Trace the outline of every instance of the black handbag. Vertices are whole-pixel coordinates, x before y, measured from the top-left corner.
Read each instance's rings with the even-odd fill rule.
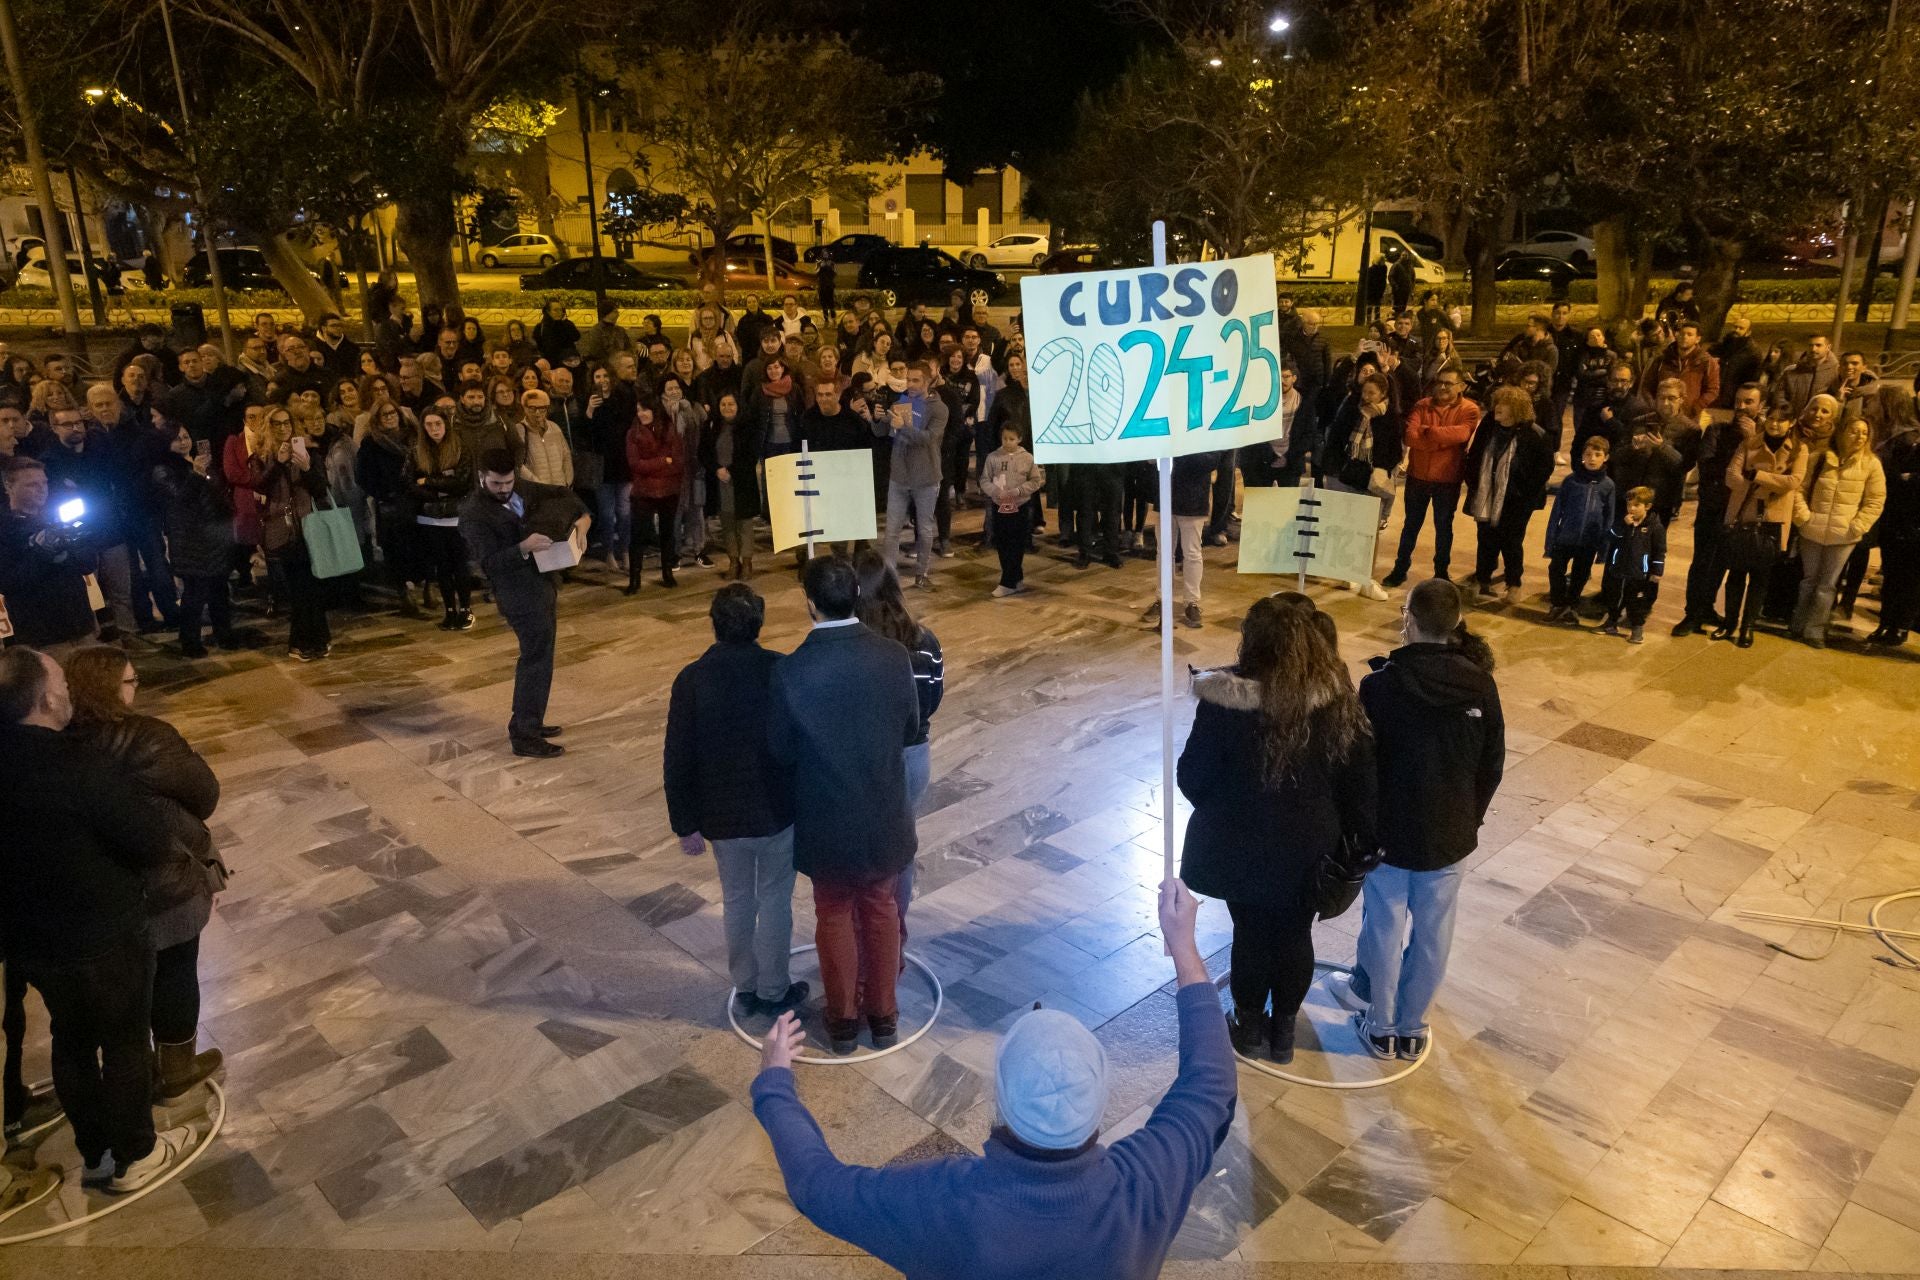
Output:
[[[1350,908],[1360,893],[1366,876],[1382,860],[1379,847],[1365,848],[1352,836],[1343,834],[1339,845],[1321,858],[1314,871],[1313,903],[1317,917],[1322,920],[1335,919]]]

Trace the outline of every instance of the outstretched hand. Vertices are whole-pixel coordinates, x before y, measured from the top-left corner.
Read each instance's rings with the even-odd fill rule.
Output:
[[[762,1047],[762,1070],[790,1068],[804,1040],[805,1032],[796,1014],[789,1009],[776,1020],[765,1036]]]
[[[1158,901],[1158,915],[1163,938],[1171,954],[1177,957],[1182,946],[1190,951],[1196,950],[1195,934],[1199,902],[1179,878],[1168,878],[1160,887]]]

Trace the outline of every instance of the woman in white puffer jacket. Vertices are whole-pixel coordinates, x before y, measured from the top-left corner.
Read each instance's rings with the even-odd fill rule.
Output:
[[[1825,631],[1833,603],[1837,578],[1854,548],[1877,521],[1885,505],[1885,478],[1881,461],[1868,446],[1869,428],[1863,420],[1854,420],[1834,435],[1832,447],[1809,465],[1807,482],[1795,501],[1794,520],[1799,532],[1803,578],[1788,634],[1817,648],[1825,646]]]

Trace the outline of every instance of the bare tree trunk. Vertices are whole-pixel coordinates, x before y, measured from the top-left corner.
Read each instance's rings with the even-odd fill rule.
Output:
[[[1892,203],[1892,191],[1883,191],[1873,207],[1875,218],[1869,223],[1864,225],[1860,251],[1864,254],[1864,264],[1854,319],[1856,323],[1864,323],[1869,319],[1875,281],[1880,269],[1880,250],[1886,222]]]
[[[1624,319],[1632,326],[1637,326],[1643,315],[1648,300],[1653,268],[1653,244],[1650,237],[1644,237],[1635,245],[1633,267]]]
[[[282,232],[268,236],[260,236],[258,241],[263,256],[274,277],[309,323],[317,323],[320,317],[334,309],[334,301],[306,265],[302,257]]]
[[[1471,317],[1469,327],[1470,335],[1476,338],[1490,338],[1496,332],[1498,292],[1494,275],[1499,242],[1500,211],[1488,211],[1474,217],[1467,238],[1467,249],[1471,272]]]
[[[1625,317],[1628,308],[1627,301],[1631,283],[1632,266],[1624,218],[1615,217],[1596,224],[1593,233],[1597,273],[1596,292],[1599,306],[1598,323],[1608,330]]]
[[[1446,221],[1447,231],[1444,247],[1443,261],[1450,275],[1465,272],[1468,263],[1466,247],[1469,236],[1470,223],[1466,210],[1457,208],[1451,211]]]
[[[459,286],[453,262],[452,243],[456,231],[451,200],[444,195],[429,195],[422,198],[409,198],[397,202],[395,237],[405,253],[414,274],[420,303],[458,304]]]
[[[1700,311],[1703,335],[1710,341],[1720,337],[1726,316],[1736,299],[1744,247],[1739,241],[1725,237],[1703,236],[1701,249],[1702,267],[1695,278],[1696,296]]]

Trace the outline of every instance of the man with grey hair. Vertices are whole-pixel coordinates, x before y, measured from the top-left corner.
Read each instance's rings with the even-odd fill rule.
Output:
[[[1001,1039],[995,1058],[996,1123],[981,1156],[955,1156],[882,1169],[844,1166],[830,1151],[819,1126],[797,1096],[791,1064],[802,1039],[800,1024],[789,1012],[766,1035],[762,1071],[751,1088],[756,1115],[769,1134],[792,1202],[813,1224],[917,1279],[981,1280],[985,1277],[1138,1279],[1157,1276],[1195,1190],[1228,1132],[1236,1101],[1235,1066],[1221,1005],[1194,940],[1198,902],[1178,879],[1161,885],[1158,918],[1178,979],[1179,1073],[1142,1128],[1107,1147],[1097,1140],[1108,1099],[1107,1064],[1100,1040],[1065,1012],[1037,1008],[1018,1019]]]

